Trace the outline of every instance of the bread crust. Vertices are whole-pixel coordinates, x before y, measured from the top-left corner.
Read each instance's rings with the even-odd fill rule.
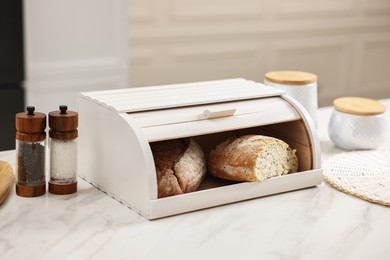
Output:
[[[194,191],[199,187],[205,176],[206,172],[206,164],[203,152],[199,145],[191,138],[185,138],[152,143],[151,147],[155,163],[157,177],[158,193],[158,198],[182,194]]]
[[[232,137],[219,144],[210,152],[208,160],[208,167],[212,175],[216,177],[236,181],[262,181],[270,177],[277,176],[289,173],[296,172],[298,167],[298,160],[295,154],[295,150],[293,150],[283,141],[272,137],[257,135],[247,135],[239,137]]]

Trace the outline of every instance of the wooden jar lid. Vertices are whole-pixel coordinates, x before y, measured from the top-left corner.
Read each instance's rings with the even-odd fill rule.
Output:
[[[45,128],[46,130],[46,117],[45,113],[35,112],[35,106],[28,106],[26,112],[17,113],[15,117],[15,124],[17,132],[16,133],[16,139],[23,141],[40,141],[46,138]]]
[[[342,97],[334,100],[333,104],[334,104],[335,109],[341,112],[357,115],[379,115],[384,113],[385,111],[385,106],[377,101],[372,99],[357,97]]]
[[[305,85],[317,82],[317,76],[314,74],[306,72],[296,71],[272,71],[274,72],[269,72],[265,74],[265,79],[270,82],[288,85]]]
[[[53,111],[49,113],[49,127],[51,128],[49,132],[49,136],[53,138],[62,139],[72,139],[77,137],[78,135],[77,129],[78,125],[78,113],[76,112],[67,110],[67,105],[61,105],[58,111]]]

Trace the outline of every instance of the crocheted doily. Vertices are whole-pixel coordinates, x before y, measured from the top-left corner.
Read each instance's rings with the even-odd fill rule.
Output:
[[[390,151],[358,151],[354,152],[348,152],[335,155],[326,161],[323,166],[324,174],[324,180],[337,189],[365,200],[386,206],[390,206]]]

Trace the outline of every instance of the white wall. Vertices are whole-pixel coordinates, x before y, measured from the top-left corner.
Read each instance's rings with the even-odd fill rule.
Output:
[[[96,90],[128,87],[128,70],[127,0],[24,0],[26,67],[26,79],[25,84],[27,105],[35,105],[37,111],[47,112],[58,109],[59,104],[67,104],[73,110],[77,109],[76,104],[77,92]]]
[[[140,86],[239,77],[262,81],[265,72],[275,70],[302,70],[316,73],[319,77],[319,105],[329,104],[336,96],[353,95],[378,98],[390,96],[390,1],[386,0],[129,0],[129,27],[131,79],[131,86]]]

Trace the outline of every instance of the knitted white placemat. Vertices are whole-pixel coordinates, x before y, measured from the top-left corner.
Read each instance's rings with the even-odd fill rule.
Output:
[[[324,180],[337,189],[365,200],[386,206],[390,206],[390,151],[357,151],[355,152],[348,152],[335,155],[326,161],[325,162],[323,167],[324,173]]]

